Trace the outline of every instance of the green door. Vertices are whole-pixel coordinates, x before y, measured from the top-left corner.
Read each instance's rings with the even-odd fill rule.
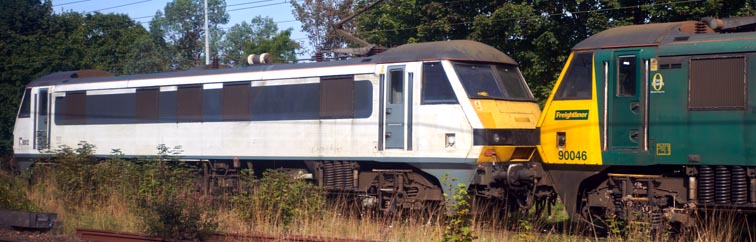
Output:
[[[638,51],[618,51],[613,53],[613,59],[610,61],[611,65],[609,73],[609,97],[612,104],[608,116],[609,122],[608,138],[611,149],[638,149],[643,147],[644,132],[642,118],[645,110],[642,92],[643,86],[642,82],[643,76],[641,72],[641,60],[638,55]]]

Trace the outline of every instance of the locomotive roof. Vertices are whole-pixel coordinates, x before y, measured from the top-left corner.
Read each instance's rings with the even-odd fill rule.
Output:
[[[115,81],[189,76],[252,72],[325,67],[368,64],[377,64],[418,61],[445,60],[501,63],[518,65],[513,59],[500,51],[488,45],[479,42],[467,40],[446,41],[406,44],[386,50],[382,53],[370,57],[354,58],[345,60],[325,62],[293,64],[253,65],[246,67],[232,68],[228,69],[194,70],[161,73],[118,76],[107,75],[104,71],[88,70],[70,71],[53,73],[39,78],[30,82],[27,86],[42,86],[68,84],[90,83],[110,81]]]
[[[667,40],[672,36],[686,36],[699,33],[713,33],[713,30],[703,23],[696,21],[685,21],[681,22],[661,23],[633,25],[617,27],[606,30],[592,36],[582,41],[575,46],[572,50],[580,50],[640,46],[655,46],[661,44]]]

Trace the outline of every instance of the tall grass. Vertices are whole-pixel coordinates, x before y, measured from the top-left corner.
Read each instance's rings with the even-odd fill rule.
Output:
[[[502,204],[472,201],[468,204],[455,204],[469,210],[459,216],[448,216],[444,208],[434,207],[424,210],[387,213],[363,208],[349,196],[330,196],[323,190],[304,180],[297,179],[282,172],[267,172],[258,179],[252,174],[242,174],[242,192],[230,198],[206,197],[201,195],[196,186],[196,169],[170,157],[180,152],[180,148],[158,147],[157,156],[138,159],[121,159],[118,151],[107,160],[96,160],[90,157],[96,147],[83,143],[76,148],[63,147],[40,162],[31,172],[31,177],[11,177],[0,172],[0,192],[7,187],[29,200],[28,205],[42,211],[55,212],[64,225],[55,232],[71,234],[79,227],[146,233],[169,238],[201,239],[213,232],[290,234],[386,241],[452,241],[450,234],[462,234],[450,231],[454,221],[461,225],[453,229],[466,228],[465,234],[458,241],[468,241],[475,236],[475,241],[671,241],[675,240],[698,241],[754,241],[754,223],[731,213],[704,213],[699,223],[689,232],[677,237],[664,236],[652,237],[647,230],[629,228],[624,234],[611,234],[605,238],[594,237],[585,227],[575,226],[568,221],[563,207],[557,203],[554,214],[541,215],[530,213],[508,214]]]

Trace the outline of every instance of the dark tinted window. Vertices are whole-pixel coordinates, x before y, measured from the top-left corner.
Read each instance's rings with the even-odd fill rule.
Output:
[[[18,114],[18,118],[26,118],[30,117],[31,109],[30,111],[31,104],[30,106],[31,98],[31,89],[26,88],[22,98],[21,106]]]
[[[202,111],[203,103],[202,92],[203,90],[201,85],[193,85],[191,86],[179,86],[177,91],[176,104],[176,117],[179,122],[198,122],[202,121]]]
[[[732,57],[728,58],[702,59],[696,59],[690,60],[690,82],[689,105],[689,109],[745,109],[747,106],[747,97],[745,58],[743,57]]]
[[[432,62],[430,63],[424,63],[423,66],[422,91],[422,95],[421,104],[457,104],[458,102],[448,79],[440,62]]]
[[[354,98],[354,118],[365,118],[369,117],[372,113],[373,103],[373,84],[369,81],[356,81],[354,85],[355,85]]]
[[[295,120],[316,119],[320,119],[320,100],[319,83],[309,83],[307,84],[282,85],[251,87],[251,109],[252,120],[259,121],[288,120]]]
[[[176,103],[177,91],[161,91],[159,95],[159,118],[160,122],[169,123],[173,123],[177,122],[176,115],[176,109],[177,105]]]
[[[87,105],[87,97],[85,92],[71,92],[66,94],[65,99],[65,103],[62,116],[65,122],[71,124],[82,124],[86,123]]]
[[[196,122],[203,121],[211,122],[228,120],[251,121],[311,120],[341,118],[367,118],[372,114],[373,102],[373,84],[369,81],[353,81],[351,76],[325,80],[328,91],[320,92],[320,83],[251,87],[249,82],[244,82],[225,84],[222,89],[204,89],[200,86],[189,86],[179,87],[177,91],[169,90],[162,91],[158,88],[139,88],[135,93],[88,95],[84,92],[68,92],[65,97],[56,97],[55,102],[55,122],[59,125],[90,124],[117,124],[140,123]],[[330,110],[331,116],[321,117],[321,94],[325,97],[335,97],[333,106],[326,105]],[[181,119],[177,119],[179,111]]]
[[[135,115],[136,102],[135,101],[135,93],[127,93],[123,94],[91,95],[86,95],[87,121],[88,124],[107,124],[128,123],[132,122]]]
[[[390,80],[389,87],[390,91],[389,96],[389,103],[394,104],[402,104],[404,95],[403,96],[404,90],[403,80],[404,74],[403,69],[394,69],[390,71]]]
[[[635,96],[637,87],[636,74],[637,65],[636,64],[636,56],[622,56],[617,59],[618,70],[617,81],[617,96]]]
[[[203,103],[202,112],[203,110],[203,121],[207,122],[210,121],[218,121],[222,120],[221,109],[221,97],[223,90],[219,88],[214,89],[205,89],[202,91]]]
[[[526,101],[533,101],[534,99],[527,88],[519,72],[515,66],[508,65],[475,64],[469,63],[458,63],[453,66],[465,90],[470,98],[487,99],[519,100]]]
[[[159,93],[160,93],[158,88],[148,88],[143,89],[137,89],[136,94],[136,119],[140,122],[154,122],[159,120]]]
[[[354,76],[343,76],[341,77],[333,77],[321,78],[320,87],[320,118],[352,118],[354,115]]]
[[[221,108],[223,119],[228,121],[235,120],[248,120],[250,117],[250,88],[251,90],[250,82],[241,82],[235,83],[225,84],[222,89]]]
[[[573,100],[592,99],[592,93],[591,85],[592,79],[592,52],[579,52],[574,54],[572,61],[571,61],[558,89],[554,97],[555,100]]]

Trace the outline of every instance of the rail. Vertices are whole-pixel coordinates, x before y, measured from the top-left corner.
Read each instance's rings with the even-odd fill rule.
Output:
[[[315,236],[289,235],[288,234],[274,235],[258,233],[245,234],[231,233],[216,233],[207,241],[257,241],[261,242],[274,241],[301,242],[371,242],[368,240],[363,240],[344,238],[323,237]],[[92,229],[80,228],[76,228],[76,236],[83,241],[110,242],[137,242],[148,241],[152,242],[159,241],[176,241],[174,240],[168,240],[157,237],[149,236],[143,234]]]

